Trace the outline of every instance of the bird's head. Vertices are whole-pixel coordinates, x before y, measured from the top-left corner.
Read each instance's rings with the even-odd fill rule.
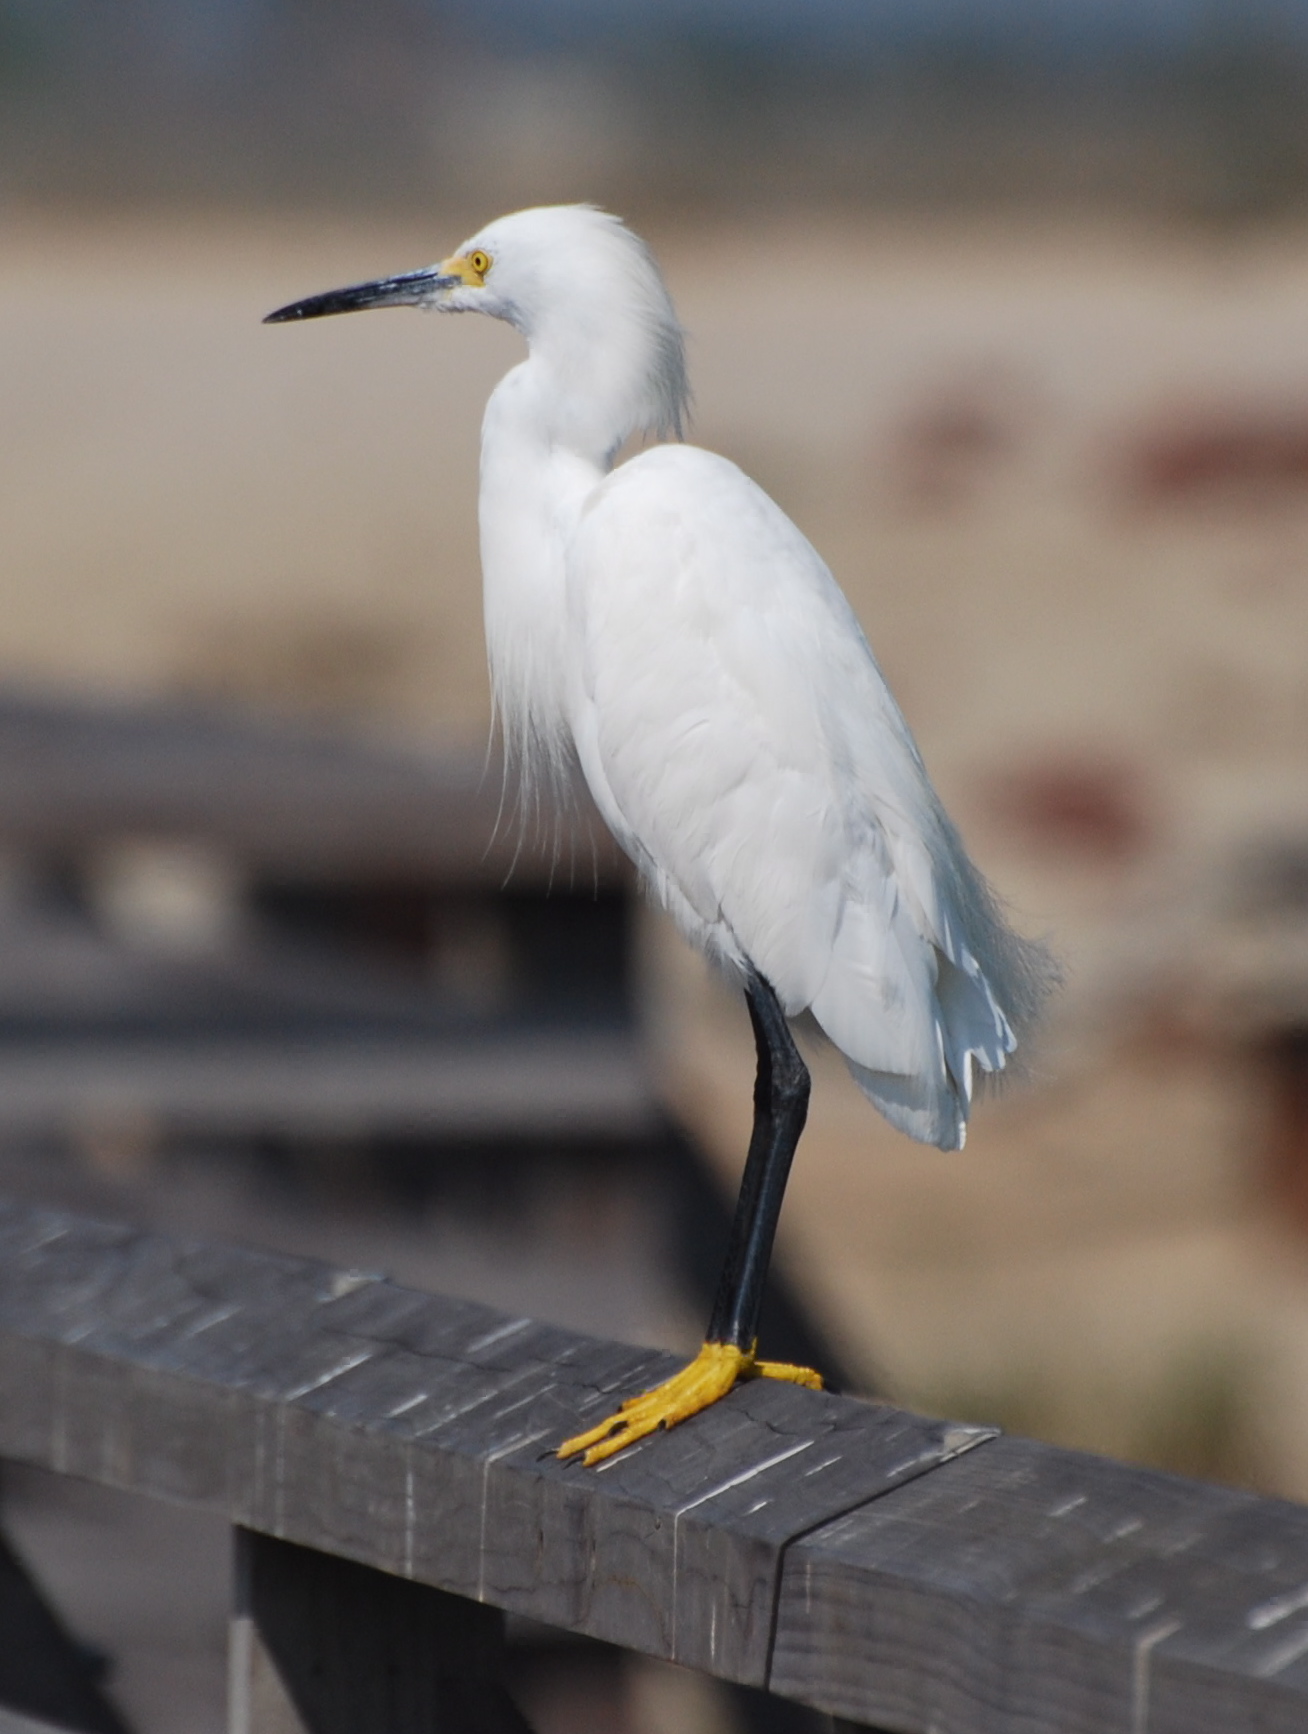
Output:
[[[406,306],[445,312],[482,312],[511,323],[533,344],[557,350],[564,370],[572,371],[583,353],[629,358],[646,402],[632,406],[631,426],[659,427],[680,434],[687,393],[681,329],[658,269],[644,244],[615,217],[584,204],[527,209],[492,221],[439,264],[317,295],[283,306],[267,316],[265,323],[284,323],[379,307]]]
[[[641,276],[651,277],[665,301],[667,295],[645,246],[615,218],[586,204],[528,209],[494,220],[438,264],[312,296],[275,310],[264,323],[284,323],[379,307],[408,306],[437,311],[486,313],[512,323],[530,337],[543,321],[564,308],[606,301],[615,304],[640,296]],[[644,300],[655,299],[646,283]]]

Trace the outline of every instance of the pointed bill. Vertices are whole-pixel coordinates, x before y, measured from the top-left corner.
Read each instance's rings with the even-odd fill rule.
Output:
[[[443,291],[462,284],[462,276],[448,273],[444,266],[438,265],[395,276],[376,280],[327,292],[285,305],[266,316],[263,323],[291,322],[380,307],[401,306],[433,306]]]

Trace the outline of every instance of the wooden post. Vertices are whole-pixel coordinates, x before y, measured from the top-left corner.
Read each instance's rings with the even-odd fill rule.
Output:
[[[531,1734],[500,1681],[505,1617],[499,1610],[344,1559],[237,1527],[236,1531],[236,1600],[229,1649],[229,1734]]]
[[[1265,1179],[1276,1207],[1300,1234],[1308,1234],[1308,1028],[1291,1027],[1265,1042],[1260,1056],[1268,1109],[1264,1164]]]

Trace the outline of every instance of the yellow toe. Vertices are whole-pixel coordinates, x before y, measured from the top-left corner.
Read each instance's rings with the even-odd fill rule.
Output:
[[[753,1356],[730,1344],[706,1343],[688,1366],[652,1390],[623,1402],[619,1410],[595,1427],[564,1442],[556,1454],[562,1460],[582,1453],[585,1466],[597,1464],[656,1430],[671,1428],[720,1399],[755,1366]]]
[[[786,1363],[755,1360],[747,1375],[741,1376],[760,1377],[798,1384],[807,1388],[819,1390],[823,1389],[823,1380],[816,1371],[802,1366]]]
[[[705,1343],[692,1363],[656,1388],[624,1401],[616,1412],[591,1429],[567,1440],[558,1449],[557,1456],[563,1460],[582,1453],[585,1466],[594,1466],[656,1430],[672,1428],[725,1396],[740,1379],[759,1377],[775,1379],[821,1390],[821,1376],[809,1369],[784,1363],[757,1360],[754,1354],[725,1343]]]

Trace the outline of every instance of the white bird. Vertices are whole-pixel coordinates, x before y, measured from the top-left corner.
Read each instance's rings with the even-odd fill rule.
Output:
[[[893,1126],[948,1151],[962,1146],[978,1073],[1000,1073],[1054,976],[1045,951],[1011,933],[943,808],[852,609],[819,554],[772,500],[728,459],[682,443],[657,443],[614,468],[616,453],[633,434],[680,439],[688,398],[682,331],[658,268],[643,243],[614,217],[585,205],[525,210],[490,223],[442,264],[295,302],[268,316],[275,323],[388,305],[485,314],[507,321],[525,337],[529,354],[493,390],[483,422],[479,508],[487,643],[494,698],[508,744],[529,769],[556,773],[578,764],[602,817],[681,932],[743,984],[759,1051],[754,1126],[728,1253],[704,1348],[683,1372],[559,1449],[591,1463],[714,1402],[741,1377],[772,1376],[817,1385],[817,1374],[756,1359],[757,1318],[785,1185],[807,1110],[810,1079],[785,1020],[807,1009],[844,1056],[857,1083]]]

